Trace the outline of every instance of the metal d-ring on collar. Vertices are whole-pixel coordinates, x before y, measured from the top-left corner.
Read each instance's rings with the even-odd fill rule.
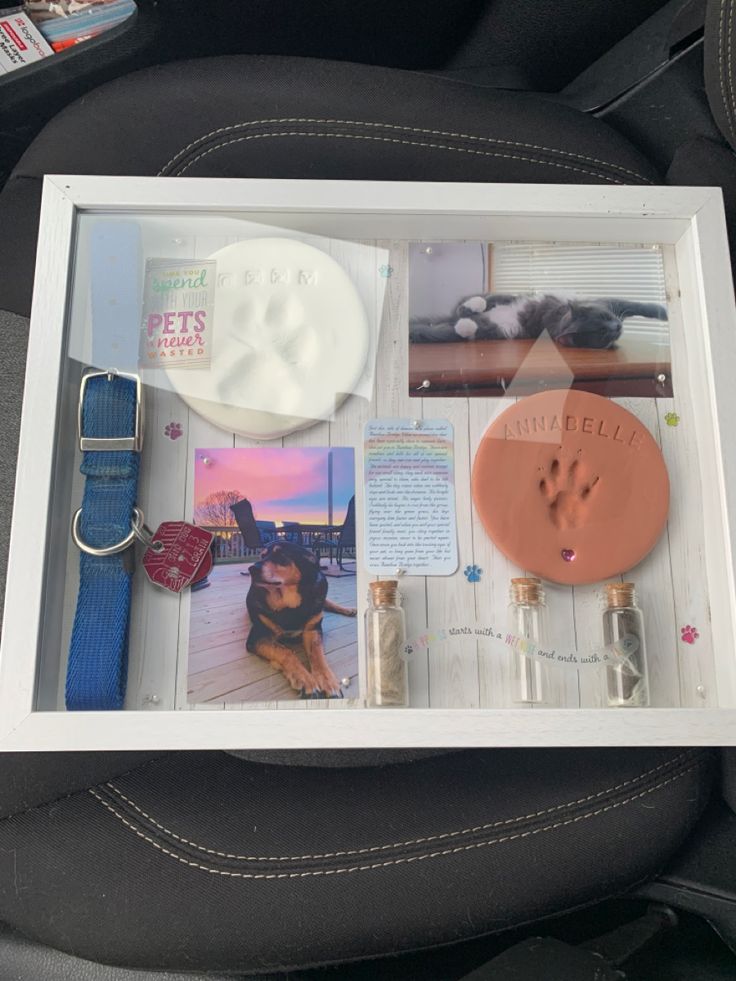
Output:
[[[164,543],[154,539],[152,531],[145,523],[144,512],[137,505],[133,509],[133,516],[131,520],[131,531],[119,542],[103,548],[91,546],[82,539],[79,527],[82,511],[80,507],[74,514],[71,527],[71,536],[76,546],[82,551],[89,555],[101,557],[114,555],[125,551],[137,541],[156,552],[162,552],[165,547]]]
[[[146,527],[144,523],[144,515],[141,509],[136,506],[133,509],[133,516],[131,520],[131,530],[121,541],[105,547],[94,547],[85,542],[81,536],[79,525],[82,513],[82,508],[78,509],[74,514],[71,527],[71,537],[77,547],[86,554],[99,557],[111,556],[126,551],[137,539],[145,544],[151,544],[151,539],[145,536]]]

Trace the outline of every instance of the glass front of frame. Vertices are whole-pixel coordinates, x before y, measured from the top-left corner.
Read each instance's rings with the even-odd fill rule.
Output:
[[[136,544],[124,709],[263,708],[358,710],[379,706],[423,708],[576,708],[705,707],[717,705],[701,500],[702,487],[674,248],[649,244],[539,241],[494,237],[492,216],[483,239],[447,240],[440,215],[430,236],[375,240],[354,235],[318,234],[306,218],[170,213],[81,213],[77,217],[68,307],[37,695],[38,710],[64,710],[69,651],[79,586],[79,552],[67,530],[85,492],[75,431],[80,382],[89,369],[140,376],[146,424],[136,496],[149,545]],[[196,571],[164,548],[166,523],[186,522],[210,536]]]

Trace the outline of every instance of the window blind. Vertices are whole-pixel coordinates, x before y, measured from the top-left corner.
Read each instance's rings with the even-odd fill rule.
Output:
[[[506,293],[548,292],[591,299],[600,297],[617,298],[667,304],[662,256],[660,246],[615,245],[607,244],[494,242],[491,263],[491,292]],[[668,326],[664,322],[632,317],[626,321],[626,331],[653,343],[668,344]]]

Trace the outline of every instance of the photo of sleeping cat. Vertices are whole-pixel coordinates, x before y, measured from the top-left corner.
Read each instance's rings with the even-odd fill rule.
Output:
[[[518,397],[553,388],[573,388],[611,397],[673,397],[668,303],[662,247],[604,243],[497,241],[410,242],[408,250],[408,388],[411,397]]]
[[[636,317],[667,321],[667,310],[662,304],[610,298],[592,299],[568,298],[554,294],[528,295],[489,294],[471,296],[461,301],[450,318],[411,318],[409,335],[411,343],[432,343],[468,340],[538,339],[545,330],[553,341],[566,347],[607,349],[615,347],[622,333],[625,318]]]

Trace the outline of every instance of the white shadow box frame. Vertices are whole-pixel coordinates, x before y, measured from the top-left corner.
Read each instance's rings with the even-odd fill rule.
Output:
[[[0,750],[70,750],[448,746],[736,745],[736,599],[733,556],[736,545],[736,446],[730,434],[736,419],[736,313],[720,189],[602,186],[440,184],[80,177],[50,176],[45,180],[29,345],[0,662]],[[702,510],[708,590],[711,689],[699,708],[692,691],[683,707],[626,709],[576,708],[525,709],[481,707],[351,708],[328,712],[324,703],[309,704],[310,711],[257,710],[187,711],[187,705],[108,712],[69,712],[39,707],[41,625],[56,586],[44,574],[68,518],[51,509],[61,407],[78,393],[62,383],[78,216],[83,213],[136,217],[159,214],[235,216],[336,238],[387,240],[455,239],[635,243],[667,246],[679,314],[670,323],[686,356],[691,417],[703,495]],[[390,384],[403,394],[396,405],[388,398],[382,415],[403,414],[406,365]],[[442,398],[438,412],[427,408],[427,415],[451,414],[450,400]],[[442,579],[432,586],[439,596]]]

